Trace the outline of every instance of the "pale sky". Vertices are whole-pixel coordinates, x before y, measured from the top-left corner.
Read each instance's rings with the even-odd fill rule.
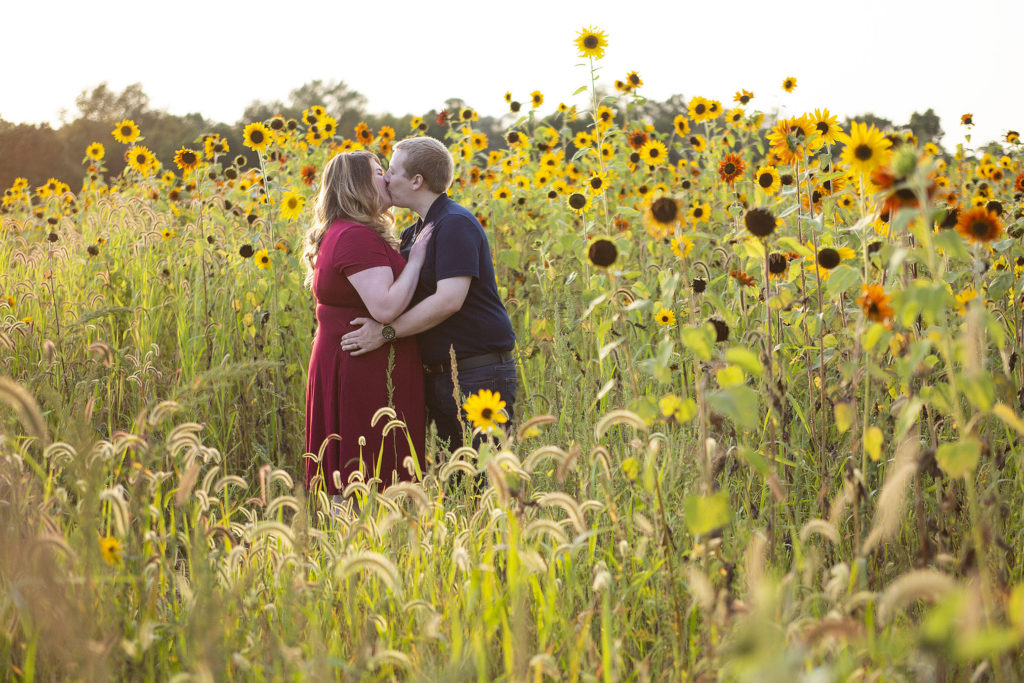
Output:
[[[535,88],[546,96],[538,114],[551,113],[560,101],[584,103],[571,93],[589,81],[589,71],[580,65],[573,39],[585,25],[606,31],[609,43],[599,74],[607,86],[635,69],[644,80],[643,95],[660,101],[675,93],[718,99],[728,108],[737,89],[754,91],[753,108],[792,115],[827,107],[840,118],[869,111],[903,125],[912,112],[934,108],[942,119],[944,147],[952,149],[970,132],[972,146],[1002,138],[1008,128],[1024,132],[1024,89],[1019,85],[1024,58],[1024,3],[1020,0],[864,0],[860,2],[720,0],[716,2],[585,1],[568,3],[531,0],[498,4],[395,0],[380,2],[253,0],[244,3],[188,0],[165,3],[111,0],[4,3],[0,60],[4,67],[0,117],[10,122],[59,122],[59,111],[66,108],[74,119],[76,95],[105,81],[115,92],[140,81],[153,107],[179,114],[198,112],[211,119],[234,123],[253,99],[287,101],[289,90],[314,79],[340,80],[367,97],[370,113],[421,114],[456,96],[486,115],[506,113],[505,90],[525,104]],[[789,75],[799,80],[795,93],[783,93],[780,82]],[[960,126],[960,114],[974,114],[973,132]]]

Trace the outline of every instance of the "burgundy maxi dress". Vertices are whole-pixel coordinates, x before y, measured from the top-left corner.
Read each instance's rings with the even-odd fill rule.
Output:
[[[340,347],[341,336],[356,328],[349,323],[357,317],[372,318],[348,276],[371,267],[390,266],[396,280],[407,262],[372,228],[353,222],[337,220],[329,228],[318,252],[312,288],[316,301],[317,328],[309,364],[306,405],[306,451],[317,455],[329,435],[339,435],[324,447],[321,464],[306,460],[306,486],[309,491],[320,468],[328,495],[340,494],[349,482],[349,474],[362,469],[365,482],[376,476],[385,487],[397,480],[414,479],[402,462],[412,453],[424,471],[425,413],[422,367],[416,337],[396,339],[369,353],[354,357]],[[371,418],[381,408],[389,405],[397,412],[397,419],[404,421],[409,431],[395,427],[383,438],[382,429],[390,420],[384,415],[371,428]],[[390,376],[392,389],[390,404],[388,386],[389,358],[393,350],[394,356]],[[334,473],[340,473],[340,487],[336,485]]]

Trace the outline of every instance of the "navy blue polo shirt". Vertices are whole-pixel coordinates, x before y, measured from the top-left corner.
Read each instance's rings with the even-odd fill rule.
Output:
[[[472,212],[442,194],[433,203],[424,217],[401,233],[401,252],[407,259],[416,235],[423,225],[433,222],[434,226],[411,306],[434,294],[439,280],[461,276],[472,276],[470,286],[462,308],[438,325],[417,335],[423,363],[432,364],[449,362],[449,346],[453,345],[458,359],[471,356],[513,349],[516,337],[506,310],[498,294],[492,258],[486,233]]]

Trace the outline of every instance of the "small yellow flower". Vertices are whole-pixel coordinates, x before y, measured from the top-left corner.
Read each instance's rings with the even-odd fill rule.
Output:
[[[475,428],[488,432],[492,431],[498,424],[507,422],[508,418],[504,411],[506,404],[502,399],[499,392],[492,392],[487,389],[482,389],[476,394],[470,395],[462,406]]]
[[[271,262],[267,249],[261,249],[254,254],[253,259],[259,270],[270,268]]]
[[[668,309],[663,307],[655,314],[655,319],[660,326],[667,327],[675,325],[676,319],[674,313]]]
[[[305,199],[298,193],[294,191],[288,191],[283,197],[280,204],[281,216],[286,220],[294,220],[301,215],[305,204]]]
[[[112,566],[116,566],[120,564],[122,554],[120,542],[113,536],[99,537],[101,554],[105,562]]]
[[[636,481],[639,475],[640,469],[640,463],[637,458],[631,456],[622,462],[622,470],[628,480],[632,482]]]

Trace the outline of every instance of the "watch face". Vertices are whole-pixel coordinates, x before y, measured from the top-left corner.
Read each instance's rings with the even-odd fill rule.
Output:
[[[396,333],[393,327],[389,325],[387,325],[382,328],[382,333],[383,337],[386,341],[390,341],[394,339],[396,335]]]

